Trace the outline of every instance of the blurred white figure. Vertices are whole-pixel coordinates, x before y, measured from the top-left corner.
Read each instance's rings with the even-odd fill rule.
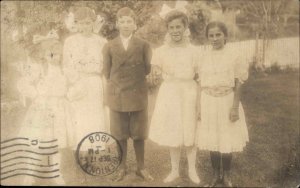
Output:
[[[68,79],[70,86],[70,88],[67,96],[71,102],[76,115],[75,129],[77,141],[75,142],[79,143],[81,139],[91,133],[108,130],[106,126],[108,125],[104,103],[103,92],[104,84],[101,76],[102,66],[102,49],[106,41],[106,40],[93,32],[95,22],[97,18],[93,11],[86,7],[84,7],[77,10],[75,13],[76,26],[79,32],[67,38],[64,44],[63,61],[64,71]]]
[[[182,12],[186,14],[187,11],[185,7],[188,4],[187,1],[176,1],[175,4],[175,8],[172,8],[165,4],[163,4],[161,11],[159,14],[161,18],[165,19],[166,14],[173,10],[177,10]]]
[[[19,136],[40,141],[48,141],[57,139],[58,149],[69,147],[74,147],[73,121],[72,110],[70,104],[66,98],[67,90],[67,84],[66,79],[62,72],[61,65],[61,60],[62,46],[57,40],[41,36],[40,38],[44,38],[44,41],[40,40],[40,42],[33,51],[29,54],[30,58],[27,65],[24,66],[24,75],[18,83],[17,87],[22,96],[23,104],[25,105],[26,98],[30,98],[32,102],[28,109],[22,126],[18,134]],[[55,163],[60,164],[61,159],[59,154],[50,155],[51,160]],[[26,175],[23,184],[28,185],[32,185],[34,181],[33,177]],[[59,177],[54,179],[57,185],[64,185],[64,180],[59,172]],[[44,61],[39,61],[39,59],[32,56],[40,51],[43,55]],[[38,167],[29,167],[37,170]],[[41,152],[37,148],[36,152]]]
[[[75,22],[74,14],[73,12],[69,12],[69,13],[66,17],[64,21],[67,28],[71,33],[74,33],[79,32]],[[93,28],[93,32],[97,34],[101,29],[104,23],[104,19],[101,15],[97,15],[96,20],[94,22]]]
[[[72,33],[74,33],[78,31],[76,25],[75,26],[74,14],[71,12],[69,12],[69,13],[66,17],[64,21],[68,30]]]

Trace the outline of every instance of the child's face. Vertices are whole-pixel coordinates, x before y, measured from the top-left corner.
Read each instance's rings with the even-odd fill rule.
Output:
[[[88,34],[92,33],[93,29],[93,25],[94,23],[92,19],[90,18],[86,18],[82,20],[79,20],[76,22],[77,24],[78,31],[84,34]]]
[[[45,54],[45,58],[47,62],[52,64],[54,65],[58,65],[60,64],[61,56],[61,52],[58,50],[52,49],[54,50],[47,50]]]
[[[171,21],[168,24],[168,32],[171,37],[172,41],[174,42],[178,42],[182,41],[184,32],[186,29],[186,28],[181,19],[175,19]]]
[[[223,32],[217,27],[212,27],[214,28],[210,28],[208,32],[208,39],[210,42],[214,50],[215,48],[215,50],[222,49],[224,47],[226,38]]]
[[[117,26],[119,30],[121,35],[125,37],[129,37],[133,32],[134,30],[135,32],[136,26],[135,22],[133,18],[129,16],[121,16],[123,17],[119,17],[117,21]]]

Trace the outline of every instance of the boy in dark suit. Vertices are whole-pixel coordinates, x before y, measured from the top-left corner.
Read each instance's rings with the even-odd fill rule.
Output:
[[[110,125],[111,133],[119,142],[123,151],[121,163],[115,181],[119,181],[123,179],[126,174],[127,142],[128,138],[132,138],[134,142],[134,146],[137,163],[137,169],[136,174],[146,180],[154,180],[144,167],[144,141],[148,136],[148,112],[147,114],[148,97],[146,79],[146,75],[150,73],[151,67],[150,63],[152,54],[151,48],[148,43],[133,36],[134,29],[136,31],[135,14],[130,8],[124,7],[119,10],[117,14],[117,24],[120,34],[118,37],[107,43],[103,50],[104,64],[103,73],[107,80],[106,97],[106,102],[110,109]]]

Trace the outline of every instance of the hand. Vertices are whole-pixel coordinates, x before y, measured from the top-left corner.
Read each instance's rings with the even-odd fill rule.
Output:
[[[157,66],[152,66],[152,69],[150,73],[147,77],[148,77],[148,82],[149,80],[150,84],[154,86],[159,85],[162,80],[162,76],[161,69]]]
[[[235,121],[239,120],[239,108],[236,107],[232,107],[230,111],[230,113],[229,118],[231,122],[237,122]]]

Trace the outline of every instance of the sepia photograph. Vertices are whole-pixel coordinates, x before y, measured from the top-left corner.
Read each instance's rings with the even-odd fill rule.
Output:
[[[300,5],[298,0],[91,0],[50,0],[46,1],[30,0],[3,0],[1,4],[1,168],[1,186],[41,186],[184,187],[271,187],[296,188],[300,186],[300,177],[299,64],[299,13]]]

